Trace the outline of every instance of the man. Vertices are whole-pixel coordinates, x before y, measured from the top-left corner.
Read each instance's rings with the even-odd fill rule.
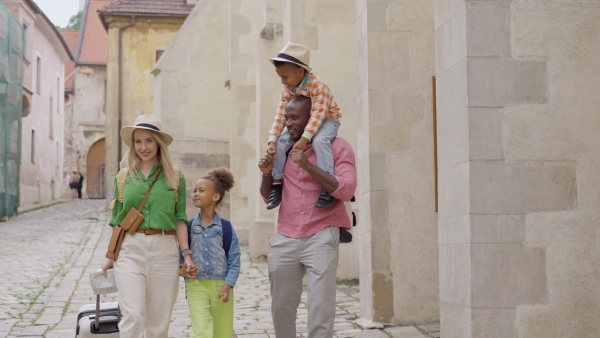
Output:
[[[340,227],[350,229],[350,222],[343,201],[349,201],[355,193],[356,183],[355,155],[347,142],[337,137],[332,143],[335,176],[330,174],[317,167],[316,156],[310,142],[304,150],[292,149],[289,153],[287,162],[284,167],[282,199],[279,211],[277,232],[270,241],[271,249],[268,258],[268,267],[272,300],[272,314],[276,337],[281,338],[296,338],[295,319],[302,292],[302,279],[306,274],[308,289],[308,338],[332,337],[335,316],[336,296],[336,276]],[[284,120],[291,139],[288,149],[292,147],[294,142],[300,139],[310,116],[311,102],[308,97],[298,96],[291,99],[285,109]],[[267,154],[260,159],[258,166],[262,173],[261,194],[265,202],[271,191],[272,181],[273,155]],[[326,209],[315,208],[314,203],[324,189],[337,199],[333,205]]]
[[[84,177],[81,172],[82,171],[78,171],[79,179],[77,190],[78,193],[78,197],[81,201],[82,197],[82,189]]]

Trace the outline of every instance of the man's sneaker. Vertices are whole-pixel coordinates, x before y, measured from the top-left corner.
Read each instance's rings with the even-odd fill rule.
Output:
[[[282,194],[282,189],[281,185],[273,185],[270,193],[268,199],[267,210],[270,210],[280,205],[281,204]]]
[[[323,190],[320,195],[319,199],[315,205],[316,208],[327,208],[334,204],[334,203],[336,199],[329,194],[326,190]]]

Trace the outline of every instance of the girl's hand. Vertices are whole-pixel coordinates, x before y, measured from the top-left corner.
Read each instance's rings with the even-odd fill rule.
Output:
[[[231,288],[232,287],[228,284],[224,284],[220,290],[219,293],[219,299],[222,299],[223,303],[227,303],[229,299],[229,295]]]
[[[102,274],[106,279],[107,275],[106,272],[108,269],[112,269],[114,265],[114,261],[111,259],[107,259],[103,267],[102,268]]]
[[[194,278],[195,278],[198,271],[199,270],[198,265],[193,265],[192,268],[189,269],[189,273],[186,266],[184,265],[180,267],[179,272],[179,276],[183,277]]]
[[[188,275],[191,274],[194,269],[195,269],[196,273],[198,270],[198,266],[194,264],[191,257],[193,255],[186,255],[184,258],[184,264],[186,271]],[[195,271],[194,273],[194,277],[195,275]]]

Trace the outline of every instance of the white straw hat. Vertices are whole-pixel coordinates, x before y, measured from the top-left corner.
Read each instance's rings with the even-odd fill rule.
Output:
[[[276,57],[269,59],[273,64],[275,60],[276,61],[289,62],[297,65],[303,68],[309,72],[313,69],[309,66],[310,60],[310,51],[308,47],[301,44],[291,43],[293,42],[288,42],[284,48],[280,51]]]
[[[173,142],[173,137],[167,133],[162,131],[162,124],[156,116],[148,114],[144,114],[136,118],[136,120],[133,126],[127,126],[122,128],[120,132],[121,138],[126,145],[131,146],[131,142],[133,139],[133,133],[135,129],[144,129],[152,131],[159,133],[163,136],[165,144],[169,145]]]

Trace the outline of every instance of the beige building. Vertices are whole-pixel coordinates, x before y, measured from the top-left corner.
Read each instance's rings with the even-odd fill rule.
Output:
[[[105,173],[106,151],[105,143],[106,129],[106,87],[107,75],[106,66],[108,54],[108,35],[102,24],[97,12],[110,4],[111,0],[87,0],[84,5],[80,30],[75,32],[71,45],[75,60],[70,64],[66,64],[65,79],[65,89],[68,98],[65,108],[66,121],[65,126],[65,171],[80,170],[84,177],[82,192],[82,198],[107,198]],[[66,36],[74,33],[69,31],[61,31]],[[67,191],[68,197],[71,191]]]
[[[401,324],[441,322],[441,337],[598,337],[600,310],[597,232],[600,177],[599,96],[594,94],[600,78],[600,2],[593,0],[508,0],[486,1],[458,0],[325,0],[239,0],[221,1],[200,1],[155,69],[155,109],[175,115],[171,125],[188,124],[178,142],[196,142],[204,159],[229,155],[239,183],[231,197],[231,219],[249,243],[252,259],[259,259],[268,253],[268,240],[275,230],[276,213],[266,211],[258,194],[259,174],[255,164],[263,152],[281,86],[269,60],[288,41],[302,42],[311,48],[311,66],[330,86],[344,114],[340,134],[355,148],[359,172],[356,209],[360,218],[353,245],[341,245],[342,260],[338,273],[341,278],[361,278],[361,324],[386,323]],[[220,147],[203,146],[218,140]]]
[[[4,4],[24,27],[26,44],[24,60],[25,66],[23,86],[23,108],[19,194],[19,207],[26,207],[34,204],[48,202],[61,197],[64,177],[63,173],[64,123],[64,63],[73,58],[65,41],[52,23],[32,0],[4,0]]]
[[[179,29],[195,5],[185,0],[158,1],[148,0],[140,0],[135,2],[123,1],[112,2],[99,11],[101,21],[108,35],[108,54],[106,70],[106,128],[105,147],[106,151],[105,180],[106,191],[112,191],[114,178],[118,171],[118,165],[127,148],[120,139],[119,132],[121,128],[132,124],[140,114],[154,114],[154,91],[152,69]],[[177,132],[169,126],[165,129],[171,133]],[[193,208],[193,204],[189,198],[188,207]],[[168,113],[174,111],[174,107],[170,107]],[[189,180],[187,187],[191,187]]]

